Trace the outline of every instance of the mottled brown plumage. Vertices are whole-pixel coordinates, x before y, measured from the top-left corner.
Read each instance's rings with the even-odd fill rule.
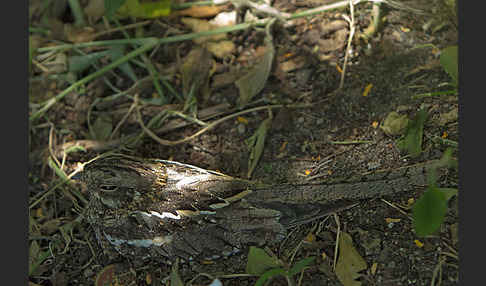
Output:
[[[265,186],[193,166],[171,161],[137,158],[124,155],[111,155],[95,161],[85,166],[81,179],[87,185],[90,196],[90,204],[87,211],[87,221],[92,225],[98,240],[105,249],[113,249],[127,257],[139,259],[172,259],[176,257],[210,259],[227,256],[238,252],[245,246],[252,244],[262,245],[269,241],[280,241],[286,236],[288,228],[323,217],[333,211],[347,207],[358,200],[412,189],[417,185],[425,185],[425,164],[378,172],[337,181],[292,185]]]

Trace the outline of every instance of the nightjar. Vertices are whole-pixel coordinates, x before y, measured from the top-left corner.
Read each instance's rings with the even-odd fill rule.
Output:
[[[250,245],[262,245],[269,241],[280,241],[286,236],[288,228],[322,217],[334,211],[348,207],[357,199],[373,197],[408,189],[414,185],[426,183],[422,168],[406,168],[398,174],[392,173],[373,174],[366,178],[361,177],[353,182],[266,186],[178,162],[154,159],[144,159],[123,155],[109,155],[96,160],[86,165],[80,179],[86,184],[90,198],[86,216],[103,248],[110,248],[129,258],[170,260],[176,257],[187,259],[214,259],[231,255]]]
[[[143,159],[121,155],[116,155],[97,160],[85,166],[80,179],[87,185],[90,198],[87,214],[87,220],[93,227],[97,238],[103,247],[113,247],[123,255],[141,258],[180,257],[187,259],[199,257],[206,259],[229,255],[240,250],[241,245],[249,243],[260,243],[270,239],[279,239],[285,235],[285,230],[278,220],[281,213],[272,209],[253,207],[239,198],[251,193],[250,182],[238,179],[216,172],[172,161]]]

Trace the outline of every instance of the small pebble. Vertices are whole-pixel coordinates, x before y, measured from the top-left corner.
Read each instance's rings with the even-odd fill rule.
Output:
[[[237,130],[239,134],[244,134],[246,132],[246,128],[244,124],[243,123],[240,123],[239,125],[238,123]]]
[[[300,124],[304,123],[304,117],[299,117],[297,120],[298,123]]]

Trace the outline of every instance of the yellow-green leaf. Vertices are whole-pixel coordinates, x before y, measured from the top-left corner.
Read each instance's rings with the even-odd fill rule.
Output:
[[[246,273],[256,275],[261,275],[270,269],[279,267],[281,266],[278,259],[269,255],[262,249],[254,246],[250,246],[247,264],[246,269]]]
[[[339,243],[339,256],[336,267],[336,274],[338,278],[344,286],[361,286],[361,282],[355,280],[361,276],[358,272],[365,270],[367,267],[366,261],[361,256],[353,245],[351,236],[347,233],[341,232]]]
[[[413,120],[409,121],[406,130],[404,138],[402,138],[397,142],[397,146],[401,151],[406,152],[413,158],[415,158],[419,156],[422,150],[421,148],[423,139],[423,127],[428,115],[426,109],[421,109],[416,115]]]
[[[458,86],[458,47],[456,46],[450,46],[441,51],[440,60],[440,62],[445,71],[451,76],[453,85],[456,87]]]
[[[263,121],[257,130],[251,137],[246,140],[246,142],[250,150],[249,167],[247,175],[248,179],[251,177],[252,173],[256,167],[261,156],[263,152],[264,145],[267,132],[270,129],[272,121],[272,115],[270,117]]]
[[[380,124],[380,129],[381,129],[388,135],[395,136],[393,135],[398,135],[402,134],[405,130],[408,124],[409,120],[406,114],[400,116],[397,112],[393,111],[387,115],[387,116],[381,125]]]
[[[171,10],[171,0],[164,0],[153,2],[147,2],[147,0],[126,0],[126,2],[118,9],[117,14],[122,17],[132,17],[148,19],[152,18],[156,18],[169,15]]]

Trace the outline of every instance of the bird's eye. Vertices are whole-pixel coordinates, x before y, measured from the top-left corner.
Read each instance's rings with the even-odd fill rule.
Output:
[[[117,190],[119,188],[115,185],[101,185],[100,188],[102,191],[107,192],[113,192]]]

